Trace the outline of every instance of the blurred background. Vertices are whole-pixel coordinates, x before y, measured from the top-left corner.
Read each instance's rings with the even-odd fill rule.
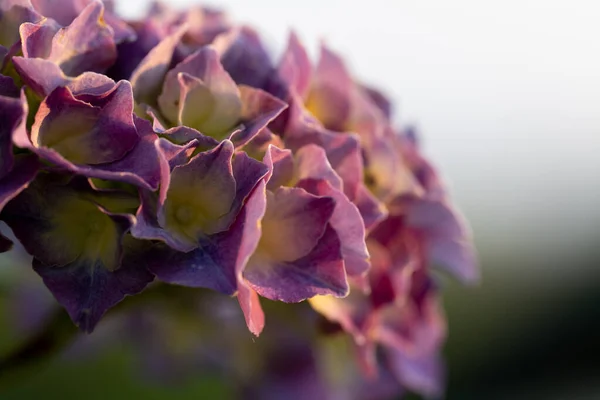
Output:
[[[600,26],[600,3],[595,1],[523,0],[484,1],[472,0],[370,0],[366,2],[335,0],[304,0],[300,2],[225,0],[202,3],[227,10],[235,22],[247,23],[259,29],[275,56],[281,52],[292,27],[315,56],[321,39],[345,57],[354,75],[386,92],[396,102],[398,124],[414,123],[419,127],[427,154],[439,167],[473,229],[483,271],[481,286],[468,289],[446,281],[444,299],[451,332],[445,351],[449,370],[448,399],[600,399],[600,186]],[[61,365],[37,375],[28,385],[8,392],[1,398],[20,399],[42,389],[70,397],[105,398],[127,389],[146,398],[222,398],[225,394],[209,380],[175,390],[154,388],[149,391],[127,378],[121,352],[113,351],[96,364],[83,367]],[[115,1],[122,15],[133,18],[143,15],[150,2],[146,0]],[[64,389],[65,378],[84,381],[83,389]],[[194,3],[189,0],[171,0],[170,4],[181,7]]]

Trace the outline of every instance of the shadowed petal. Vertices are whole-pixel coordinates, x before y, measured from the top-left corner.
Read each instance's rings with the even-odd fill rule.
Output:
[[[337,297],[345,297],[348,293],[348,286],[338,237],[334,230],[328,226],[314,249],[307,255],[297,260],[290,262],[281,261],[277,259],[265,257],[260,252],[251,257],[244,272],[244,277],[252,289],[262,296],[274,300],[286,302],[299,302],[317,295],[323,295],[330,294]]]
[[[128,82],[121,80],[114,88],[100,96],[85,95],[85,100],[97,102],[99,106],[95,106],[79,99],[84,99],[83,95],[75,98],[69,89],[60,87],[56,89],[43,101],[38,110],[32,130],[31,139],[36,148],[49,148],[53,149],[66,159],[75,164],[102,164],[116,161],[122,158],[138,143],[139,139],[132,117],[133,101],[131,94],[131,88]]]
[[[341,251],[348,275],[354,276],[363,274],[370,268],[369,255],[365,241],[365,230],[363,221],[358,210],[339,189],[334,188],[328,181],[320,179],[304,179],[298,182],[297,187],[302,188],[315,195],[320,196],[329,196],[335,200],[335,208],[333,213],[329,222],[337,234],[341,243]]]
[[[105,312],[123,300],[126,296],[136,294],[142,291],[154,278],[135,258],[131,259],[126,253],[118,270],[111,270],[99,259],[90,259],[80,258],[64,266],[58,267],[47,266],[34,259],[34,269],[42,277],[45,284],[57,299],[60,304],[64,306],[74,323],[84,332],[91,333]],[[127,228],[127,221],[113,215],[114,221],[120,225],[121,232]]]
[[[287,108],[287,104],[263,90],[257,89],[242,85],[239,87],[242,105],[240,120],[243,126],[240,130],[232,134],[231,139],[237,148],[242,146],[254,138],[254,137]]]
[[[308,254],[318,243],[335,208],[335,201],[329,197],[320,197],[310,194],[303,189],[297,188],[279,188],[274,192],[267,192],[267,210],[262,222],[262,236],[259,251],[272,259],[285,262],[291,262]]]
[[[156,105],[156,100],[160,94],[164,79],[172,60],[176,48],[187,28],[186,26],[182,26],[169,36],[164,39],[151,50],[132,73],[130,80],[133,89],[134,97],[137,103],[143,103],[152,106]]]
[[[28,154],[30,155],[19,155],[15,157],[11,171],[0,180],[0,212],[8,202],[14,198],[21,192],[28,187],[29,183],[34,179],[40,168],[40,164],[37,157],[34,155]]]

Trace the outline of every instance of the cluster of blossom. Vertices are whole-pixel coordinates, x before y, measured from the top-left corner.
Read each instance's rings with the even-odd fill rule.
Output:
[[[336,54],[323,45],[315,66],[293,33],[281,58],[274,63],[254,29],[232,25],[223,13],[202,8],[177,11],[155,4],[143,20],[125,22],[116,15],[110,3],[91,0],[0,0],[0,216],[33,259],[33,268],[79,328],[90,333],[109,308],[159,282],[194,288],[206,288],[237,298],[249,330],[258,337],[266,323],[260,297],[289,304],[308,300],[312,309],[352,337],[358,362],[366,375],[391,374],[402,387],[433,397],[441,392],[442,372],[439,352],[445,337],[445,325],[431,268],[435,264],[465,282],[475,281],[478,275],[468,231],[452,205],[433,167],[423,157],[412,129],[395,129],[391,121],[391,104],[383,94],[356,81]],[[0,251],[9,251],[13,243],[0,234]]]

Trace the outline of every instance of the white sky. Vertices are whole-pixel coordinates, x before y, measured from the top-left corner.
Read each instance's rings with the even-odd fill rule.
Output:
[[[294,28],[314,54],[319,40],[323,39],[346,58],[353,72],[362,79],[383,89],[397,102],[400,122],[417,122],[422,131],[427,152],[442,169],[458,201],[471,220],[480,240],[513,240],[530,239],[543,247],[588,238],[591,231],[600,234],[600,30],[600,1],[506,0],[314,0],[292,1],[256,0],[224,0],[203,2],[229,11],[234,21],[249,23],[263,33],[272,48],[278,50],[284,46],[290,28]],[[116,1],[124,15],[139,16],[149,2],[145,0]],[[172,5],[192,4],[189,0],[175,0]]]

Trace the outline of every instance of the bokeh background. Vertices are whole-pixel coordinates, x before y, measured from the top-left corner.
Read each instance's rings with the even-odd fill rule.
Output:
[[[345,57],[355,75],[388,93],[396,104],[398,124],[415,123],[422,134],[427,155],[441,168],[455,199],[472,225],[483,271],[482,285],[466,289],[450,281],[445,283],[445,304],[451,330],[446,352],[449,373],[448,399],[600,399],[600,23],[600,3],[593,0],[374,0],[364,1],[328,0],[279,1],[269,0],[220,0],[201,3],[228,10],[233,20],[248,23],[260,30],[275,55],[281,52],[292,27],[315,56],[321,39]],[[126,349],[113,349],[97,362],[84,366],[62,362],[35,375],[28,383],[3,392],[2,399],[27,399],[44,392],[55,398],[115,399],[134,396],[152,399],[224,398],[227,390],[207,378],[179,388],[150,387],[131,379]],[[140,17],[150,3],[146,0],[116,0],[117,8],[128,17]],[[192,5],[192,0],[171,0],[172,6]]]

